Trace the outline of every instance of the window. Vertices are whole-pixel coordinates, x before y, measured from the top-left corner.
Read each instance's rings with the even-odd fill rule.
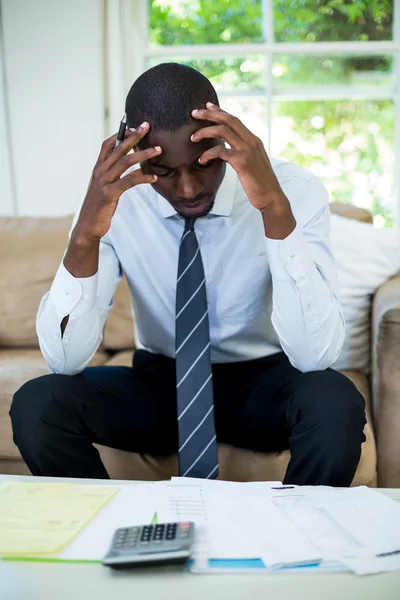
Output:
[[[219,95],[222,107],[236,115],[262,139],[269,155],[283,157],[302,165],[320,177],[329,190],[331,201],[352,203],[372,210],[376,226],[393,226],[400,214],[400,182],[397,165],[400,160],[400,101],[396,103],[396,85],[400,87],[400,1],[386,0],[148,0],[146,12],[143,0],[130,0],[130,40],[125,51],[134,52],[135,59],[126,78],[131,82],[146,68],[165,61],[181,62],[197,68],[212,81]]]

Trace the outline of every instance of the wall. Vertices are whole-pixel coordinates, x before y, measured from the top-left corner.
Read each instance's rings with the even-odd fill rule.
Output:
[[[0,42],[0,145],[0,214],[7,216],[12,215],[15,211],[15,198],[12,180],[12,165],[10,161],[10,157],[8,145],[9,141],[7,134],[7,128],[6,103],[4,73],[3,47]],[[0,35],[1,33],[1,21],[0,19]]]
[[[3,43],[4,53],[2,57],[4,67],[6,103],[2,102],[0,113],[2,156],[0,176],[0,216],[15,213],[21,215],[62,215],[74,212],[81,202],[104,136],[103,0],[1,0]],[[11,158],[15,176],[15,209],[12,200],[12,171],[7,163],[5,119],[8,119],[12,147]],[[10,115],[4,114],[8,105]]]

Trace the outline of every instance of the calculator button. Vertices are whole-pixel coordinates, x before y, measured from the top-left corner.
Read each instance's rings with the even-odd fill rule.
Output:
[[[152,526],[144,526],[142,530],[141,538],[142,542],[144,540],[149,540],[151,536],[152,532]]]

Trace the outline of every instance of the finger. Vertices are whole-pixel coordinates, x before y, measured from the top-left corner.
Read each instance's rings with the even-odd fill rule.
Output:
[[[103,142],[98,158],[95,165],[94,169],[98,168],[104,161],[111,152],[115,145],[116,140],[118,134],[116,133]]]
[[[125,138],[114,150],[114,147],[105,160],[98,169],[102,173],[106,172],[125,155],[137,145],[140,141],[149,131],[150,127],[148,122],[144,122],[135,130],[129,130]]]
[[[95,170],[99,168],[111,154],[114,150],[118,134],[117,133],[112,136],[103,142],[101,150],[97,161],[93,170]],[[133,131],[127,128],[124,133],[124,138],[126,139],[133,135],[134,135]]]
[[[207,102],[206,104],[206,108],[210,110],[217,110],[222,111],[223,109],[221,107],[210,102]],[[225,110],[224,112],[226,112]]]
[[[198,142],[206,138],[221,138],[229,144],[233,149],[239,150],[243,149],[245,144],[243,140],[238,137],[227,125],[217,125],[213,126],[208,126],[201,129],[192,134],[191,138],[190,138],[192,142]]]
[[[223,145],[217,145],[207,150],[199,157],[198,162],[203,165],[212,160],[219,158],[229,163],[235,153],[235,152],[227,148]]]
[[[135,165],[150,159],[161,154],[163,149],[158,145],[157,147],[150,147],[140,151],[137,151],[132,154],[124,155],[103,177],[104,181],[107,183],[116,181],[126,170]]]
[[[245,140],[253,135],[250,131],[238,118],[223,110],[215,105],[212,105],[216,108],[197,109],[193,110],[191,114],[196,119],[220,123],[230,127],[231,130],[239,137]],[[211,103],[207,103],[208,106]]]
[[[133,171],[121,178],[115,183],[111,184],[110,188],[116,190],[120,195],[127,190],[137,185],[145,183],[155,183],[158,179],[157,175],[150,175],[144,174],[140,168],[134,171]]]

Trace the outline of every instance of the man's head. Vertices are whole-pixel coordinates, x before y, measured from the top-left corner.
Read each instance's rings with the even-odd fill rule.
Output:
[[[204,151],[224,141],[217,139],[204,139],[197,143],[191,142],[190,137],[195,131],[212,124],[206,121],[195,120],[190,113],[196,108],[204,108],[208,101],[218,105],[218,97],[210,81],[193,68],[175,63],[164,63],[150,69],[141,75],[135,82],[128,93],[126,101],[127,127],[136,127],[144,121],[150,122],[150,130],[140,144],[139,149],[157,145],[162,147],[162,154],[141,164],[143,172],[157,175],[159,180],[152,186],[161,195],[183,216],[201,217],[208,213],[211,209],[225,172],[225,163],[218,158],[205,165],[198,163],[198,159]]]

